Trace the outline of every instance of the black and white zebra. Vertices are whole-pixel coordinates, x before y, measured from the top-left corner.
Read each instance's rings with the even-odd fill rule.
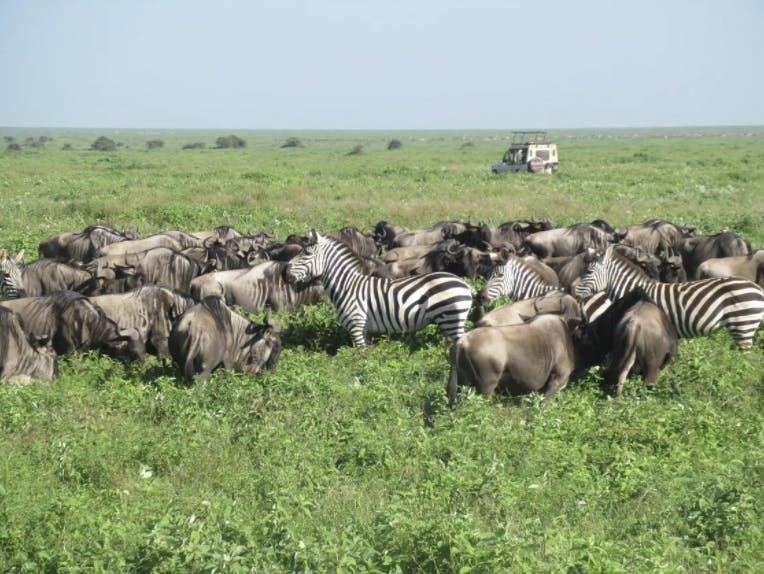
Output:
[[[24,254],[24,250],[22,250],[14,256],[9,256],[4,248],[0,252],[0,300],[13,299],[18,298],[24,294],[24,284],[21,271],[19,265],[23,258]]]
[[[285,274],[288,281],[295,283],[305,283],[317,277],[321,278],[325,292],[338,310],[340,323],[349,330],[354,343],[360,347],[368,346],[368,334],[409,332],[418,330],[433,322],[450,341],[457,341],[464,333],[464,327],[473,299],[474,291],[465,281],[449,273],[435,272],[394,280],[363,274],[363,261],[345,245],[330,237],[322,236],[311,229],[310,242],[303,253],[290,261]]]
[[[531,265],[522,259],[512,254],[506,254],[506,258],[497,263],[488,275],[485,283],[480,293],[479,299],[483,303],[491,302],[503,295],[509,295],[513,301],[517,301],[540,296],[551,291],[560,291],[559,287],[550,283]]]
[[[618,253],[611,247],[603,254],[593,259],[575,290],[576,297],[585,298],[604,290],[611,300],[616,300],[638,286],[642,287],[648,296],[668,315],[681,337],[690,337],[706,335],[723,327],[727,327],[739,348],[750,348],[756,331],[764,316],[764,290],[751,281],[733,278],[718,278],[682,283],[661,283],[649,278],[639,267]]]

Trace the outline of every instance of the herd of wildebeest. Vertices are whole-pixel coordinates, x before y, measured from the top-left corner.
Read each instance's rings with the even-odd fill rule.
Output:
[[[314,231],[280,240],[267,233],[240,233],[228,225],[202,232],[167,231],[144,238],[99,225],[42,239],[37,260],[23,265],[23,254],[0,253],[0,379],[23,382],[53,378],[59,354],[96,349],[125,360],[143,360],[147,353],[174,360],[186,380],[205,379],[218,367],[254,373],[276,368],[281,348],[280,325],[267,313],[263,324],[253,322],[233,309],[235,305],[248,312],[287,311],[329,297],[357,346],[364,346],[372,333],[411,331],[435,322],[452,342],[448,396],[453,405],[460,385],[474,386],[481,394],[543,392],[548,400],[566,384],[573,370],[604,363],[603,384],[615,389],[618,397],[629,373],[640,373],[646,385],[652,385],[677,348],[677,338],[706,334],[727,327],[740,347],[749,348],[764,313],[764,250],[754,250],[737,234],[726,230],[714,235],[696,235],[695,230],[658,219],[615,229],[602,220],[556,228],[548,221],[516,220],[497,226],[448,221],[417,231],[381,221],[369,234],[350,226],[324,237]],[[513,302],[484,313],[485,305],[506,294]],[[465,331],[468,310],[475,327]],[[482,278],[486,280],[478,292],[471,287]]]

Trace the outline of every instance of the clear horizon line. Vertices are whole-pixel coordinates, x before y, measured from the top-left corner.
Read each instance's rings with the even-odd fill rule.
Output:
[[[680,125],[669,125],[633,126],[626,125],[620,126],[562,127],[549,127],[533,128],[529,127],[461,128],[331,128],[272,128],[232,127],[163,127],[151,126],[137,127],[111,126],[105,127],[101,126],[43,125],[26,125],[22,126],[0,125],[0,130],[7,129],[19,130],[28,129],[61,129],[84,130],[133,130],[137,131],[154,130],[177,131],[229,131],[234,130],[292,132],[296,131],[311,132],[361,132],[392,132],[396,131],[409,132],[434,132],[457,131],[471,132],[484,131],[510,131],[527,130],[540,131],[616,130],[635,129],[633,130],[707,128],[763,128],[764,124],[692,124]]]

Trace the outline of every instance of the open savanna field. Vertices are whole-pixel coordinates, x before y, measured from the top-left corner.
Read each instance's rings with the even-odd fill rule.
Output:
[[[627,382],[624,398],[616,402],[599,391],[600,369],[578,373],[547,407],[535,395],[516,400],[483,399],[470,393],[453,413],[445,404],[449,345],[432,326],[412,336],[377,338],[369,350],[354,349],[329,302],[279,315],[284,349],[276,372],[254,376],[218,371],[208,383],[183,384],[173,365],[152,359],[128,366],[96,353],[62,357],[59,376],[51,383],[0,384],[0,572],[754,572],[764,570],[764,328],[760,328],[752,352],[737,351],[728,332],[680,342],[678,354],[649,393],[635,377]],[[269,231],[280,237],[314,228],[326,233],[351,224],[368,231],[380,220],[421,228],[446,219],[500,222],[512,219],[547,217],[559,226],[602,217],[615,227],[660,217],[710,234],[728,227],[760,248],[764,243],[764,128],[554,131],[560,154],[559,175],[490,174],[508,145],[509,132],[220,132],[0,129],[2,137],[53,137],[44,147],[0,152],[0,249],[25,249],[30,262],[41,238],[99,223],[149,234],[168,229],[196,231],[227,223],[242,231]],[[248,141],[245,149],[212,150],[216,137],[233,133]],[[99,134],[125,144],[113,152],[87,151]],[[304,147],[280,148],[289,136],[301,138]],[[160,138],[164,148],[147,150],[145,143]],[[206,149],[181,149],[193,141],[206,143]],[[402,141],[401,149],[386,150],[392,137]],[[358,144],[364,153],[347,155]]]

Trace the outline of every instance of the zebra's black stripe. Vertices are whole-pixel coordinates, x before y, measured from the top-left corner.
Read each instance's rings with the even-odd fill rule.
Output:
[[[350,331],[356,345],[366,347],[369,333],[395,333],[416,331],[431,323],[436,323],[445,336],[454,342],[464,334],[464,325],[472,303],[473,291],[467,283],[450,273],[438,272],[393,280],[363,275],[361,261],[345,245],[331,238],[315,234],[313,238],[315,242],[301,255],[292,260],[287,269],[287,277],[294,282],[305,282],[315,277],[321,277],[326,292],[338,310],[340,323]]]
[[[580,282],[575,293],[580,297],[586,297],[598,291],[606,291],[609,297],[616,299],[637,286],[642,287],[647,295],[667,314],[681,337],[691,337],[705,335],[726,326],[740,348],[751,348],[755,333],[764,316],[764,290],[751,281],[734,278],[713,278],[686,283],[668,284],[659,283],[647,277],[640,268],[610,248],[604,255],[594,260]]]
[[[497,264],[489,275],[481,292],[482,301],[488,302],[493,301],[503,295],[509,295],[515,301],[541,296],[549,291],[560,290],[559,287],[546,281],[537,270],[517,256],[509,255],[506,262]]]

